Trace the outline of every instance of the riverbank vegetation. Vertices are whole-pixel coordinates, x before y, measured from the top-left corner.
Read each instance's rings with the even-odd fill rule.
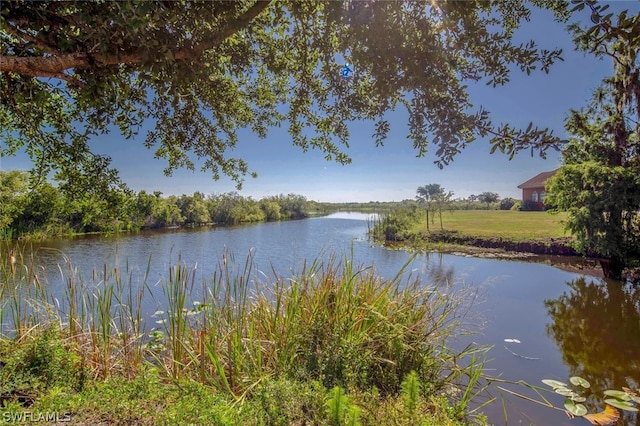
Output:
[[[620,280],[625,267],[640,263],[640,64],[638,57],[640,46],[640,14],[622,12],[615,17],[607,10],[608,5],[588,3],[592,24],[586,28],[576,23],[570,26],[578,49],[608,60],[612,65],[612,72],[594,92],[591,103],[580,110],[572,110],[564,126],[571,136],[562,153],[563,165],[548,183],[550,204],[559,210],[568,211],[567,226],[576,237],[576,246],[583,253],[596,252],[604,258],[602,264],[605,276]]]
[[[209,224],[221,224],[230,225],[243,223],[306,218],[310,211],[317,211],[317,204],[308,200],[303,196],[295,194],[270,196],[257,200],[242,196],[235,192],[209,195],[197,192],[191,195],[169,196],[164,197],[159,190],[151,194],[144,191],[136,193],[125,188],[112,188],[106,194],[97,194],[90,191],[72,191],[46,183],[36,186],[29,186],[29,173],[21,171],[0,171],[0,238],[9,239],[27,236],[47,236],[94,232],[113,232]]]
[[[0,262],[0,418],[12,419],[56,413],[71,420],[71,424],[322,424],[331,425],[452,424],[483,423],[482,417],[470,417],[469,403],[477,393],[484,351],[473,346],[455,350],[449,343],[459,334],[470,331],[469,309],[477,296],[473,290],[454,288],[445,280],[437,285],[427,285],[401,271],[394,280],[381,280],[371,268],[354,266],[349,258],[315,262],[293,277],[273,276],[268,280],[254,271],[250,256],[242,267],[237,267],[231,252],[225,254],[212,278],[200,277],[195,268],[178,261],[158,283],[149,283],[147,273],[131,270],[128,265],[110,265],[84,279],[70,262],[59,271],[67,285],[56,294],[33,257],[15,253]],[[154,300],[158,305],[149,309],[143,301]]]

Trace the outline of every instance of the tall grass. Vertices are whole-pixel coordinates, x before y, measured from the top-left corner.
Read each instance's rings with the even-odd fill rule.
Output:
[[[467,288],[456,291],[452,286],[429,285],[402,270],[392,279],[381,279],[371,267],[357,267],[348,256],[313,261],[292,277],[283,277],[273,270],[270,277],[255,270],[251,253],[238,269],[232,253],[225,253],[211,277],[203,277],[196,266],[190,267],[179,259],[161,282],[161,295],[147,282],[149,269],[135,282],[131,267],[106,266],[85,279],[68,259],[60,270],[67,288],[59,295],[52,294],[48,286],[41,283],[41,274],[30,259],[18,258],[13,264],[3,258],[0,273],[0,321],[10,320],[12,330],[3,329],[0,339],[18,338],[36,328],[53,327],[69,342],[73,342],[81,360],[96,376],[107,377],[116,369],[134,377],[146,361],[154,363],[174,379],[189,378],[214,387],[240,400],[252,391],[267,377],[283,377],[289,380],[320,382],[327,389],[338,386],[344,389],[377,390],[381,395],[400,394],[403,381],[412,371],[421,379],[420,391],[425,395],[437,394],[464,375],[449,372],[464,372],[475,381],[482,361],[471,357],[471,366],[463,367],[461,362],[474,352],[473,347],[455,351],[449,345],[452,338],[466,330],[467,312],[476,294]],[[165,308],[152,317],[143,313],[144,298],[153,298]],[[464,405],[475,392],[470,388],[462,394]]]

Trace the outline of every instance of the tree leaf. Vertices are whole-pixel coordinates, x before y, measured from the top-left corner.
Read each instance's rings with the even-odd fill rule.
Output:
[[[577,376],[574,376],[569,379],[572,384],[576,386],[581,386],[585,388],[589,388],[590,387],[590,383],[586,380],[581,377]]]
[[[583,417],[593,425],[604,426],[608,426],[613,424],[618,421],[619,417],[619,413],[616,409],[609,405],[606,405],[604,411],[598,413],[588,414]]]

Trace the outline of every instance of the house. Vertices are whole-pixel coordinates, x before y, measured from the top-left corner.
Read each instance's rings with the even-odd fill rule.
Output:
[[[546,196],[545,185],[547,179],[554,175],[558,169],[555,170],[541,173],[519,185],[518,188],[522,189],[522,199],[523,203],[528,202],[529,206],[528,210],[536,210],[541,211],[545,209],[544,201]]]

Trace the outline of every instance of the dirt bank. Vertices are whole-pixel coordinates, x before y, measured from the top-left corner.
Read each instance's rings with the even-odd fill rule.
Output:
[[[386,242],[385,246],[400,249],[410,247],[415,250],[423,250],[465,256],[511,260],[517,260],[548,264],[563,270],[601,278],[603,274],[596,258],[586,258],[582,256],[569,246],[569,239],[559,239],[546,242],[537,241],[519,242],[497,238],[485,238],[461,235],[454,232],[438,232],[413,238],[411,243],[407,241],[401,242]]]
[[[539,241],[515,241],[498,238],[485,238],[472,236],[462,235],[456,232],[438,232],[423,236],[426,240],[432,243],[443,243],[477,247],[488,249],[499,249],[510,252],[535,254],[540,255],[576,256],[580,255],[569,245],[570,238],[558,239],[552,239],[543,242]]]

